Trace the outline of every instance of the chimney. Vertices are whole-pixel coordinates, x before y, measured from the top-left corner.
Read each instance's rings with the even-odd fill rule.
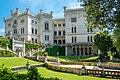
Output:
[[[41,8],[40,10],[40,14],[42,14],[43,13]]]
[[[6,17],[4,17],[4,22],[6,19]]]
[[[51,16],[53,13],[53,11],[50,11]]]
[[[26,13],[29,13],[29,8],[26,8]]]
[[[14,13],[12,9],[11,12],[11,17],[13,13]]]
[[[67,7],[66,6],[62,7],[64,8],[64,12],[65,11]]]
[[[16,13],[20,12],[19,11],[19,8],[16,8]]]

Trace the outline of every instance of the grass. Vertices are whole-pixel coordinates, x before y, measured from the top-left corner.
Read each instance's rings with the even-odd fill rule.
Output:
[[[59,56],[59,60],[64,61],[65,61],[67,57],[68,60],[77,61],[78,59],[83,60],[95,60],[95,59],[99,57],[97,56],[66,56],[68,57],[64,56]],[[58,56],[48,56],[51,58],[56,58]]]
[[[66,73],[53,71],[51,70],[49,70],[43,67],[40,68],[38,68],[38,70],[42,77],[46,77],[47,78],[52,77],[56,78],[55,77],[59,78],[63,80],[112,80],[114,79],[102,78],[90,76],[80,76],[76,74]],[[28,71],[22,71],[24,72],[19,72],[20,74],[24,73],[24,74]]]
[[[20,58],[16,57],[17,58],[0,58],[0,66],[4,64],[6,67],[10,67],[19,66],[25,66],[27,61],[27,60],[31,63],[29,64],[38,64],[40,63],[32,60],[30,60],[24,58]]]

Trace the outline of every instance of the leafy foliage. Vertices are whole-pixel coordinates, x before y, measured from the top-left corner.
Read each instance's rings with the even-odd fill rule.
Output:
[[[17,55],[11,51],[7,50],[0,50],[0,57],[17,57]]]
[[[53,56],[57,56],[58,51],[60,56],[61,54],[62,56],[65,55],[65,49],[66,48],[62,47],[56,45],[50,48],[48,48],[47,47],[46,52],[48,52],[48,55]]]
[[[0,37],[0,46],[4,48],[7,46],[9,46],[10,49],[12,45],[9,39],[2,37]]]
[[[118,50],[120,51],[120,28],[115,28],[114,33],[113,37],[114,35],[114,43]]]
[[[120,15],[120,0],[81,0],[82,4],[83,2],[84,9],[86,14],[85,15],[87,18],[88,24],[88,28],[98,28],[102,30],[105,28],[112,27],[116,27],[114,26],[119,27],[120,27],[120,17],[119,19]]]
[[[95,43],[94,41],[95,45],[99,48],[97,49],[100,49],[101,52],[106,54],[107,52],[108,51],[112,48],[113,44],[113,42],[110,35],[109,35],[105,32],[101,32],[99,33],[94,36],[94,39]]]
[[[25,43],[25,50],[26,52],[32,49],[37,49],[42,46],[39,44],[27,43]]]
[[[29,68],[27,74],[19,74],[16,72],[12,72],[10,69],[3,66],[1,67],[0,68],[0,80],[61,80],[57,78],[47,78],[41,77],[39,73],[38,74],[38,69],[33,67],[34,68]]]

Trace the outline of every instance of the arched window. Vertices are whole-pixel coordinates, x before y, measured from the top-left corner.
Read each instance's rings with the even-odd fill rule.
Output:
[[[58,44],[61,44],[62,43],[61,40],[58,40]]]
[[[17,20],[14,20],[14,24],[17,24]]]
[[[83,47],[81,47],[81,55],[83,55]]]
[[[85,55],[88,55],[87,51],[87,47],[85,47]]]
[[[90,46],[89,49],[89,55],[91,55],[92,50]]]
[[[79,47],[77,47],[77,55],[79,55]]]

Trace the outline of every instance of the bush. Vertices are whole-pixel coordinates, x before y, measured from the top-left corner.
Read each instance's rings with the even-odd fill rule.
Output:
[[[28,70],[27,74],[19,74],[16,72],[12,72],[10,69],[3,66],[1,67],[0,68],[0,80],[61,80],[57,78],[47,78],[41,77],[39,73],[38,74],[38,69],[33,67],[28,69]]]
[[[50,48],[46,48],[46,53],[47,51],[48,55],[53,56],[57,56],[58,51],[60,56],[64,56],[65,54],[65,47],[55,46],[57,45],[54,46]]]
[[[16,57],[19,56],[14,53],[14,52],[7,50],[0,50],[0,57]]]

